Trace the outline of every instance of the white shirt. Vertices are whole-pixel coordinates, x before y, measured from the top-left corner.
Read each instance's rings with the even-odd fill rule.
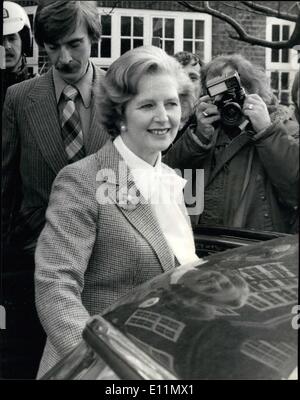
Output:
[[[161,162],[161,153],[156,162],[155,166],[150,165],[135,154],[127,147],[120,135],[112,142],[126,163],[130,170],[136,186],[144,198],[150,205],[155,215],[162,232],[171,250],[181,265],[199,260],[195,252],[195,247],[192,229],[184,202],[182,191],[187,181],[179,176],[170,168]]]

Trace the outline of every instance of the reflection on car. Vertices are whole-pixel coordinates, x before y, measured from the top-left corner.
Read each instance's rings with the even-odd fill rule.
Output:
[[[154,278],[122,298],[102,314],[91,317],[83,333],[83,340],[41,379],[207,379],[286,379],[297,377],[297,316],[293,312],[298,302],[298,235],[278,235],[282,237],[269,240],[261,240],[256,244],[241,245],[237,248],[209,255],[192,264],[184,265]]]

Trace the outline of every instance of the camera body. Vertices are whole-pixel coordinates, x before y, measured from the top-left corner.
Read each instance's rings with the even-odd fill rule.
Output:
[[[221,118],[222,123],[227,127],[234,127],[238,126],[245,120],[245,116],[243,114],[242,109],[246,95],[244,88],[241,85],[240,78],[237,72],[233,72],[233,73],[214,78],[206,82],[206,86],[209,96],[213,98],[218,95],[222,95],[221,99],[213,102],[217,105],[220,112]]]

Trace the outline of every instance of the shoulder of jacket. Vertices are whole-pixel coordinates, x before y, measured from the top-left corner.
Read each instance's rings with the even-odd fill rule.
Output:
[[[106,71],[101,68],[93,63],[92,61],[91,63],[95,72],[98,76],[103,77],[106,75]]]
[[[15,84],[11,86],[7,89],[7,94],[18,98],[20,96],[24,96],[24,94],[29,92],[37,83],[38,81],[41,77],[40,76],[36,76],[34,77]]]
[[[74,181],[80,183],[80,186],[89,187],[93,187],[92,182],[96,183],[97,163],[95,156],[95,153],[91,155],[87,156],[80,160],[71,164],[64,166],[59,172],[56,177],[60,180],[65,180],[69,182]]]

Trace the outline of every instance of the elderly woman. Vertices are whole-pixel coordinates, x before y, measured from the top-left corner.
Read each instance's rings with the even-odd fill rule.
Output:
[[[184,169],[189,168],[196,169],[203,168],[205,175],[204,210],[201,215],[193,216],[192,224],[197,224],[239,227],[267,231],[294,232],[298,203],[299,161],[299,143],[291,133],[295,126],[284,120],[278,107],[274,106],[274,98],[266,73],[239,54],[217,56],[202,68],[201,73],[203,88],[208,94],[202,97],[196,111],[197,121],[167,153],[165,161],[170,167]],[[226,88],[225,80],[230,76],[236,83],[235,97]],[[233,107],[229,105],[229,98],[235,105],[235,111],[239,108],[239,112],[233,112]],[[228,108],[225,116],[225,103]],[[210,93],[206,86],[211,86]]]
[[[179,63],[159,48],[150,46],[137,48],[123,55],[110,66],[99,92],[99,111],[101,119],[112,138],[98,152],[66,167],[59,173],[54,183],[46,216],[46,224],[39,238],[36,253],[36,304],[39,316],[48,338],[40,366],[39,375],[43,374],[69,351],[81,338],[82,331],[89,316],[102,311],[136,286],[180,264],[197,260],[191,226],[184,204],[182,190],[186,181],[161,162],[161,152],[171,144],[177,133],[181,115],[181,100],[193,102],[191,84]]]

